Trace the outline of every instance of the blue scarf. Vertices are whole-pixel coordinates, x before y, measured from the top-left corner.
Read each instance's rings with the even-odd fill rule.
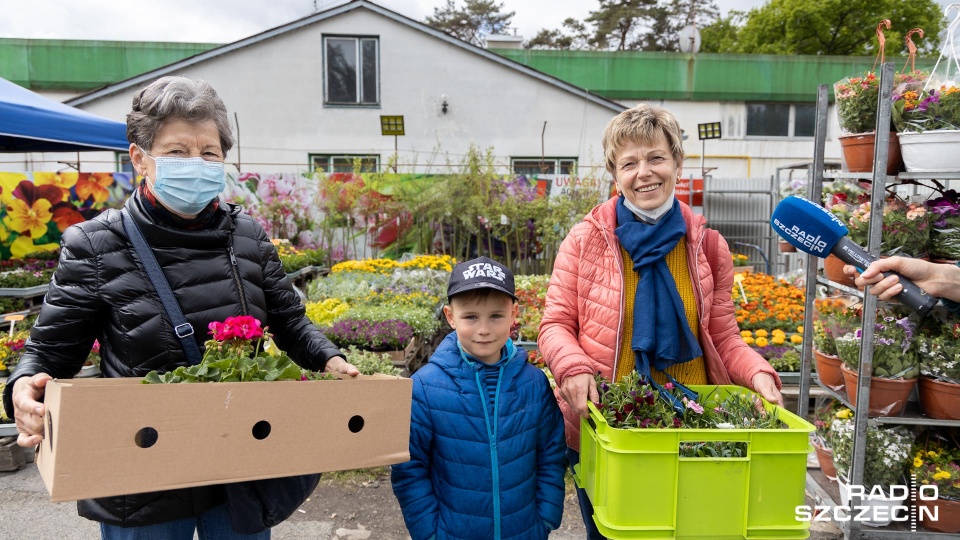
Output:
[[[686,224],[677,203],[653,225],[638,221],[631,211],[625,207],[622,195],[617,203],[617,227],[615,232],[621,244],[628,253],[639,276],[634,302],[634,312],[631,347],[635,354],[636,370],[652,384],[651,369],[662,371],[673,365],[687,362],[703,354],[698,342],[687,321],[684,306],[665,259],[686,233]]]

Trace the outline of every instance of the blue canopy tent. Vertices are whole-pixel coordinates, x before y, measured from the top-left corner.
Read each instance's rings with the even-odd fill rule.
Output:
[[[126,151],[130,147],[126,137],[126,123],[109,120],[41,96],[0,77],[0,152],[69,152],[89,150],[105,150]]]

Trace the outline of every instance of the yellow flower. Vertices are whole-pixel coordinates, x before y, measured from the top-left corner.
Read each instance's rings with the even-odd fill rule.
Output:
[[[20,236],[10,244],[10,249],[12,258],[22,258],[29,254],[38,252],[55,250],[60,247],[59,243],[34,244],[33,239],[28,236]]]
[[[754,339],[751,337],[747,337],[743,338],[744,342],[749,345],[753,343],[754,343]]]
[[[778,336],[785,337],[786,335],[784,331],[780,329],[774,329],[771,334],[773,336]]]
[[[24,200],[13,198],[7,206],[7,216],[4,222],[9,228],[23,234],[28,234],[34,238],[38,238],[47,233],[47,224],[51,219],[53,215],[50,209],[52,205],[48,199],[38,199],[30,207]]]
[[[853,415],[852,410],[847,408],[845,408],[840,410],[834,415],[838,418],[843,419],[848,419],[852,417]]]
[[[799,334],[794,334],[790,336],[790,339],[791,343],[798,344],[802,343],[803,339]]]
[[[935,458],[939,457],[938,453],[933,451],[928,451],[927,454],[928,457]]]
[[[766,347],[768,344],[768,340],[764,337],[761,336],[756,339],[756,345],[759,347]]]
[[[756,331],[755,335],[758,337],[764,338],[768,336],[769,335],[767,331],[762,329]]]
[[[753,335],[751,331],[747,330],[744,330],[740,332],[741,337],[745,338],[749,338]]]
[[[43,185],[52,185],[61,189],[63,193],[63,200],[70,200],[70,189],[76,185],[80,176],[78,172],[74,171],[68,171],[62,173],[40,172],[33,173],[33,178],[34,184],[38,186]],[[85,197],[80,198],[85,199]]]
[[[933,475],[933,479],[938,481],[941,480],[950,479],[952,475],[948,472],[944,471],[940,471]]]
[[[922,466],[923,465],[923,461],[918,456],[916,459],[915,457],[913,464],[914,468],[918,468]]]
[[[801,325],[797,327],[797,332],[802,334],[804,331],[804,327]]]
[[[785,341],[785,340],[784,336],[780,335],[774,335],[770,340],[773,345],[783,345]]]

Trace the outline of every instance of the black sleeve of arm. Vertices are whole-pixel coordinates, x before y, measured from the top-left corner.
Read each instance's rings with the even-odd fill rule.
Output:
[[[264,292],[267,304],[268,319],[267,324],[278,346],[289,354],[298,365],[316,371],[322,371],[329,359],[335,356],[346,357],[306,316],[304,306],[284,271],[275,247],[269,240],[263,230],[258,226],[258,241],[264,276]]]
[[[45,372],[55,378],[71,378],[79,371],[88,355],[96,337],[98,321],[103,320],[98,314],[102,308],[100,293],[100,261],[88,236],[77,226],[66,229],[61,240],[61,256],[37,320],[25,345],[25,352],[7,382],[3,397],[4,408],[12,415],[12,389],[17,379]]]

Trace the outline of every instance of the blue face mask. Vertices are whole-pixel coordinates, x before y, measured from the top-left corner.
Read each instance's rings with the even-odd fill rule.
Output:
[[[224,163],[197,158],[153,157],[140,148],[145,154],[156,162],[156,176],[153,188],[154,195],[167,207],[177,213],[185,215],[198,215],[225,187]]]

